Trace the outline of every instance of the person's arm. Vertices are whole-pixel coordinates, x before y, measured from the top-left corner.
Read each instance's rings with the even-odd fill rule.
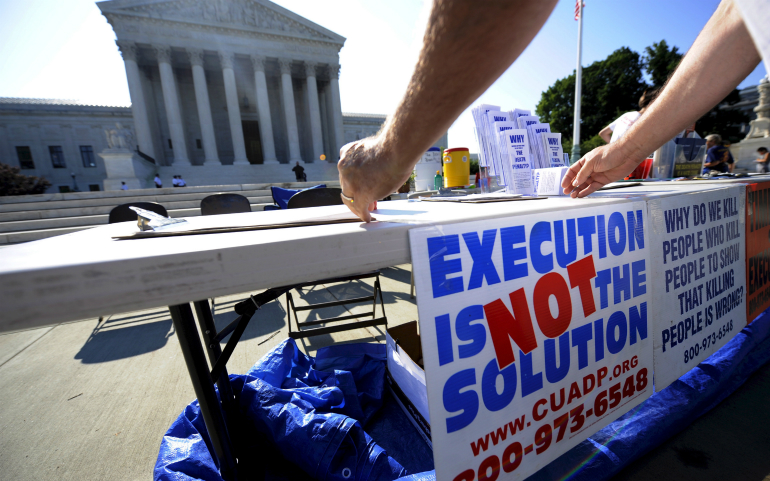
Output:
[[[372,220],[369,211],[375,200],[386,197],[404,183],[422,154],[449,128],[456,118],[500,76],[523,51],[538,32],[554,8],[556,1],[500,0],[481,2],[473,0],[435,0],[433,5],[418,62],[406,92],[394,114],[389,117],[378,135],[349,144],[342,148],[338,167],[342,192],[351,202],[343,197],[345,204],[366,223]]]
[[[708,153],[707,151],[707,155],[706,162],[702,165],[706,168],[714,168],[718,166],[721,162],[715,155],[713,150],[709,149]]]
[[[727,165],[728,166],[728,170],[731,174],[733,171],[735,166],[735,162],[733,157],[730,152],[728,148],[725,152],[724,157],[724,161]]]
[[[599,136],[603,139],[605,143],[609,144],[611,142],[611,138],[613,130],[608,126],[601,131],[600,130]]]
[[[694,122],[729,94],[759,63],[760,57],[736,7],[731,0],[723,0],[692,46],[659,96],[640,119],[632,125],[623,137],[614,143],[592,150],[570,168],[562,182],[564,193],[576,197],[583,197],[614,181],[621,179],[630,173],[649,153],[655,150]]]

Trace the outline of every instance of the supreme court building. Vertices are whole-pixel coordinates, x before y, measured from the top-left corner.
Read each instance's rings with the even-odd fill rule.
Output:
[[[23,173],[45,176],[55,184],[69,183],[70,174],[77,174],[83,185],[93,186],[109,174],[99,153],[107,148],[104,132],[119,122],[130,134],[136,172],[143,171],[142,186],[150,187],[146,172],[160,172],[163,179],[182,173],[190,185],[292,181],[291,164],[302,162],[311,180],[335,180],[339,148],[346,143],[375,134],[386,118],[380,114],[342,114],[339,81],[339,53],[346,38],[266,0],[113,0],[96,3],[116,33],[116,43],[124,61],[132,108],[82,105],[74,102],[40,99],[0,99],[0,162],[23,167]],[[447,147],[446,134],[436,145]]]

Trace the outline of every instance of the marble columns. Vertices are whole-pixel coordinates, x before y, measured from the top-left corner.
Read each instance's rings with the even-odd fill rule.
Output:
[[[255,77],[255,83],[257,107],[259,118],[260,133],[263,155],[263,164],[275,164],[279,163],[276,157],[268,93],[265,72],[265,57],[257,55],[252,55],[251,59]]]
[[[169,135],[171,136],[171,148],[174,152],[174,162],[170,165],[179,166],[183,166],[190,165],[190,159],[187,155],[187,145],[184,138],[184,127],[182,124],[182,113],[179,107],[179,94],[176,88],[176,81],[174,78],[174,69],[171,68],[171,48],[167,45],[153,45],[158,56],[158,70],[160,70],[160,83],[163,90],[163,101],[166,107],[166,115],[168,122]]]
[[[139,150],[152,158],[156,158],[155,152],[144,93],[142,88],[140,75],[136,59],[136,45],[132,42],[117,41],[117,44],[124,61],[132,107],[132,112]]]
[[[311,130],[311,134],[313,149],[313,157],[314,161],[320,161],[320,156],[324,153],[320,109],[318,91],[316,77],[316,62],[305,62],[305,70],[307,81],[308,103],[308,107]]]
[[[336,144],[335,147],[334,158],[339,158],[339,151],[344,143],[344,134],[339,85],[339,81],[340,65],[329,65],[328,70],[330,79],[330,83],[332,110],[334,136]]]
[[[296,115],[293,86],[291,75],[292,60],[288,59],[279,59],[279,63],[282,79],[282,92],[283,104],[286,122],[287,137],[289,146],[289,162],[293,164],[298,161],[303,162],[300,154],[299,137]]]
[[[161,79],[161,83],[174,156],[172,166],[187,166],[191,165],[187,152],[182,121],[178,94],[170,57],[171,53],[170,47],[166,45],[153,45],[157,55],[158,62]]]
[[[196,101],[201,131],[202,141],[205,157],[204,165],[221,165],[218,155],[209,99],[205,72],[203,66],[203,49],[188,49],[187,52],[191,63]]]
[[[223,75],[227,108],[234,152],[234,160],[233,165],[250,165],[246,155],[245,144],[240,114],[240,107],[237,94],[235,76],[233,66],[234,54],[229,52],[219,52]]]

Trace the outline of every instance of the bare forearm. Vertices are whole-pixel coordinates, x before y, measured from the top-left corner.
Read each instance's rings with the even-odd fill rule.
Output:
[[[628,158],[641,159],[693,123],[728,95],[759,63],[760,57],[737,9],[730,0],[723,0],[686,55],[661,94],[641,119],[634,124],[619,142],[619,146]]]
[[[395,153],[394,160],[405,167],[411,165],[451,126],[452,122],[504,72],[523,51],[540,29],[555,6],[556,0],[535,1],[520,0],[508,1],[500,0],[479,2],[474,0],[436,0],[433,6],[421,54],[408,88],[396,111],[388,120],[381,134],[383,145]]]

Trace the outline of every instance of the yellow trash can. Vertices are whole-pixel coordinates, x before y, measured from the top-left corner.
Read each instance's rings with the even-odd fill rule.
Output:
[[[445,187],[459,187],[468,185],[470,173],[470,156],[468,148],[457,147],[444,150],[443,157],[443,169],[445,181]]]

